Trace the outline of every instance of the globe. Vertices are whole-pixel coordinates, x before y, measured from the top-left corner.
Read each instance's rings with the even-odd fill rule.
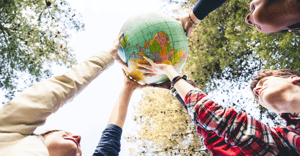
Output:
[[[176,71],[180,72],[185,63],[188,56],[188,43],[187,38],[183,29],[180,23],[173,18],[165,14],[153,12],[148,12],[146,13],[139,14],[131,17],[126,21],[121,29],[120,34],[124,31],[124,34],[120,41],[120,46],[118,50],[118,54],[123,61],[128,65],[127,74],[139,83],[142,84],[149,84],[154,83],[159,84],[169,80],[166,75],[144,76],[147,74],[137,70],[138,63],[145,64],[149,63],[141,56],[145,56],[156,62],[154,63],[173,65]]]

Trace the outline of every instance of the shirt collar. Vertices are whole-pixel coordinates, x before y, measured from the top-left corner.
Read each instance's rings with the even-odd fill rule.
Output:
[[[290,125],[296,125],[297,127],[297,123],[300,122],[300,115],[297,115],[295,112],[294,114],[288,113],[282,113],[280,114],[281,118],[283,118],[286,122],[288,127]]]

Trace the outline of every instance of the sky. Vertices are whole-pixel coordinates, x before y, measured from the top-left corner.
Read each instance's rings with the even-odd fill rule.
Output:
[[[105,128],[109,119],[110,114],[122,87],[123,83],[123,77],[120,65],[115,61],[114,65],[103,73],[96,79],[82,92],[70,102],[65,105],[58,111],[47,119],[46,124],[38,128],[35,132],[38,133],[54,129],[66,130],[74,134],[77,134],[82,136],[81,145],[84,156],[91,156],[100,139],[102,132]],[[74,33],[71,39],[70,45],[74,50],[78,62],[84,61],[84,60],[101,50],[108,49],[112,44],[114,40],[118,35],[121,28],[125,21],[132,15],[148,11],[159,11],[161,7],[159,0],[115,0],[111,1],[107,0],[69,0],[71,7],[77,10],[83,16],[83,20],[85,24],[85,31]],[[136,90],[133,95],[130,102],[127,116],[123,130],[123,136],[131,132],[134,128],[136,126],[133,120],[133,108],[132,106],[137,104],[142,94],[142,90]],[[120,156],[128,155],[130,144],[126,142],[126,140],[122,138],[121,143],[121,149]],[[54,75],[59,75],[64,73],[67,69],[56,65],[53,69]]]
[[[115,62],[114,65],[105,71],[97,78],[76,97],[47,119],[46,124],[38,128],[34,133],[39,133],[54,129],[66,130],[74,134],[77,134],[82,136],[81,145],[84,156],[91,156],[100,139],[102,132],[106,126],[113,107],[120,93],[123,83],[123,77],[121,69],[121,65]],[[75,0],[68,0],[72,8],[76,9],[83,17],[85,25],[85,31],[74,33],[71,38],[70,45],[73,49],[76,55],[77,61],[81,62],[101,50],[108,49],[112,44],[114,40],[118,35],[121,28],[125,21],[130,17],[135,14],[151,11],[161,12],[161,4],[160,0]],[[142,90],[136,90],[133,95],[130,102],[126,120],[123,130],[123,136],[132,132],[137,126],[133,120],[133,105],[137,105],[142,95]],[[122,137],[121,144],[121,149],[120,156],[124,156],[129,154],[129,148],[134,146],[126,142]],[[53,69],[54,76],[63,74],[68,69],[58,66],[54,66]],[[241,91],[237,89],[231,89],[243,93],[243,95],[251,95],[249,89]],[[4,96],[0,96],[0,101],[4,101]],[[221,101],[222,96],[216,101]],[[4,94],[0,90],[0,95]],[[212,93],[212,95],[217,95],[217,93]],[[231,94],[234,96],[241,94]],[[0,108],[3,106],[0,103]]]
[[[65,130],[82,137],[81,144],[83,156],[91,156],[99,142],[102,132],[106,126],[113,107],[118,97],[123,85],[123,75],[121,69],[121,65],[115,62],[113,66],[106,70],[87,87],[76,97],[53,114],[47,118],[45,125],[41,126],[36,129],[35,133],[39,133],[54,129]],[[85,26],[85,30],[73,34],[70,41],[70,45],[74,50],[78,62],[82,62],[97,52],[110,48],[114,40],[118,35],[122,26],[129,17],[136,14],[150,11],[161,12],[162,3],[158,0],[99,0],[68,0],[72,8],[77,10],[82,15]],[[132,132],[137,126],[133,120],[133,105],[137,105],[142,95],[142,90],[136,90],[132,96],[129,106],[126,120],[123,129],[123,136]],[[121,149],[120,156],[129,155],[129,148],[134,146],[126,142],[126,140],[122,138],[121,143]],[[67,69],[60,66],[55,66],[52,68],[54,76],[63,74]],[[0,96],[0,100],[4,102],[4,96]],[[1,95],[5,94],[0,90]]]

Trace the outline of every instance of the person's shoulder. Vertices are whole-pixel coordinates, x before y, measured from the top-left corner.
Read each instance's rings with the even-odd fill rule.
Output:
[[[0,133],[0,155],[7,155],[11,156],[22,155],[34,155],[45,156],[49,156],[48,150],[47,149],[43,141],[43,139],[36,135],[24,135],[17,133]]]

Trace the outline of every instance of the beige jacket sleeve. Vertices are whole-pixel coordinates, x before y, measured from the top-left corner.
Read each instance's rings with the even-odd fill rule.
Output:
[[[60,76],[56,76],[40,82],[33,86],[27,89],[18,95],[10,102],[6,104],[1,108],[0,113],[0,133],[12,133],[10,132],[25,134],[32,134],[37,127],[43,125],[47,117],[58,110],[62,106],[67,102],[72,99],[78,94],[95,78],[114,62],[113,57],[105,51],[101,51],[87,60],[70,69],[64,74]]]

